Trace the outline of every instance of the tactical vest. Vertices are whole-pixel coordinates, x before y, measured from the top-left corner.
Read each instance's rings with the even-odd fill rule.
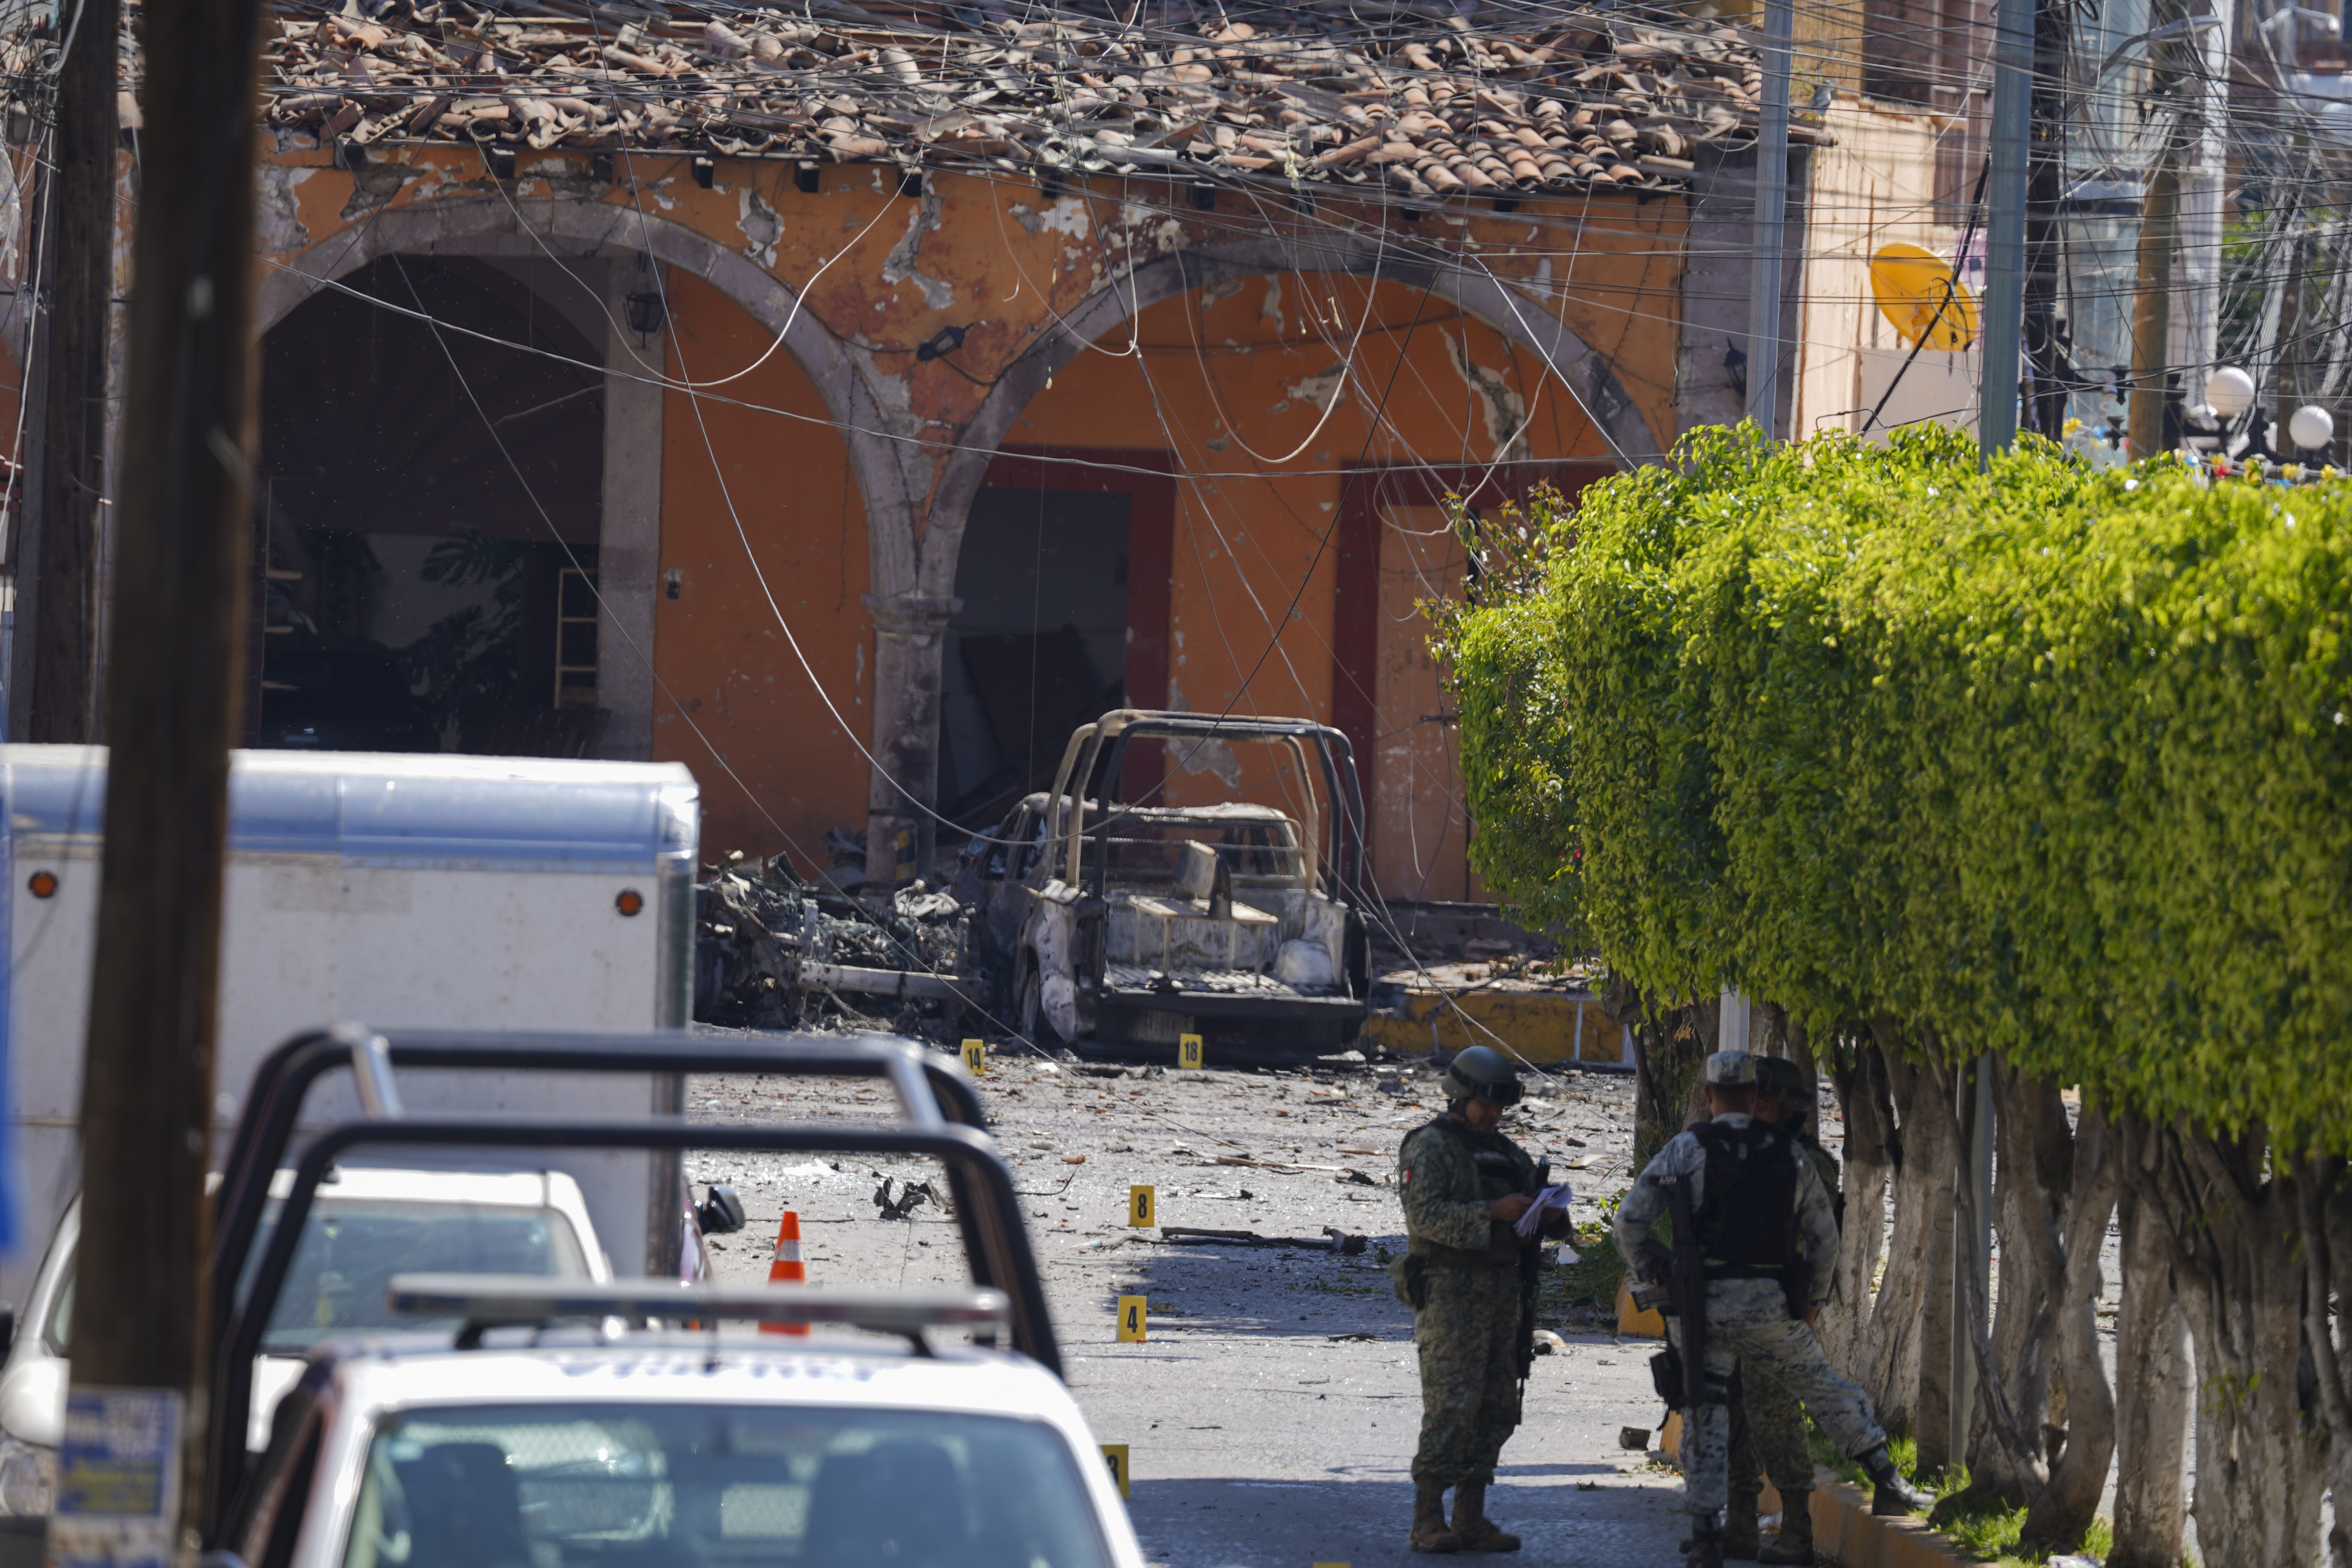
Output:
[[[1800,1255],[1796,1220],[1797,1145],[1784,1130],[1756,1121],[1742,1128],[1713,1121],[1691,1130],[1706,1155],[1703,1201],[1694,1218],[1704,1249],[1707,1276],[1713,1279],[1780,1278]]]
[[[1479,1268],[1517,1266],[1517,1244],[1508,1226],[1498,1221],[1493,1223],[1496,1237],[1484,1249],[1461,1249],[1420,1238],[1409,1238],[1409,1252],[1443,1266]],[[1472,1155],[1478,1178],[1480,1197],[1487,1203],[1523,1191],[1521,1175],[1512,1157],[1499,1149],[1473,1149]],[[1469,1141],[1478,1136],[1449,1115],[1440,1115],[1407,1135],[1404,1143],[1422,1131],[1436,1129],[1456,1139]],[[1400,1171],[1402,1163],[1402,1149],[1400,1145]]]

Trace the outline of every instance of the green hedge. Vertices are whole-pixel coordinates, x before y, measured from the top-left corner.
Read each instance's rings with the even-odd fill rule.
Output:
[[[1516,549],[1530,571],[1492,574],[1446,616],[1478,872],[1536,922],[1566,921],[1633,982],[1671,998],[1729,984],[1782,1003],[1816,1032],[1874,1022],[1983,1050],[2160,1116],[2186,1112],[2231,1130],[2261,1119],[2285,1146],[2352,1153],[2352,486],[2205,485],[2177,463],[2096,473],[2032,439],[1979,475],[1972,442],[1930,426],[1876,449],[1837,436],[1780,447],[1747,427],[1693,436],[1672,464],[1626,473],[1475,541],[1489,558]],[[1544,547],[1530,552],[1507,532],[1524,520]]]

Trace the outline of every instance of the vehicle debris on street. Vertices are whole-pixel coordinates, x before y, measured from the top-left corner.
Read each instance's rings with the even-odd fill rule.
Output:
[[[940,1041],[959,1028],[967,1005],[982,1000],[979,985],[967,980],[970,925],[964,907],[951,895],[917,883],[897,892],[885,909],[868,906],[825,883],[803,880],[782,854],[761,861],[735,853],[697,888],[694,1018],[698,1022],[743,1028],[785,1028],[806,1026],[885,1028]]]
[[[1333,1226],[1324,1226],[1320,1237],[1266,1237],[1251,1230],[1218,1229],[1164,1226],[1158,1228],[1162,1240],[1181,1246],[1216,1242],[1273,1247],[1324,1250],[1349,1256],[1360,1255],[1365,1249],[1369,1239],[1360,1234],[1344,1232]]]

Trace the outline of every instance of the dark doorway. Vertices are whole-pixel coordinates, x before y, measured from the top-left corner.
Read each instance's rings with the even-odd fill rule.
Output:
[[[603,354],[585,331],[511,272],[472,258],[387,257],[343,280],[358,295],[324,289],[289,314],[264,339],[258,687],[248,742],[265,747],[592,755],[604,718],[597,704],[594,578],[603,494]],[[440,329],[369,300],[431,316]]]
[[[992,488],[982,489],[971,505],[958,564],[957,595],[963,604],[948,632],[943,677],[941,797],[955,803],[950,816],[985,821],[1010,799],[1048,784],[1072,730],[1124,703],[1131,566],[1129,496],[1115,492]]]

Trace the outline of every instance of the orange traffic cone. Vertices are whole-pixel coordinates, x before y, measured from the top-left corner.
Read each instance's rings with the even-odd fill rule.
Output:
[[[799,1222],[795,1212],[787,1209],[782,1214],[769,1279],[771,1284],[805,1284],[805,1268],[802,1260]],[[762,1323],[761,1327],[762,1332],[805,1335],[809,1332],[806,1324]]]

